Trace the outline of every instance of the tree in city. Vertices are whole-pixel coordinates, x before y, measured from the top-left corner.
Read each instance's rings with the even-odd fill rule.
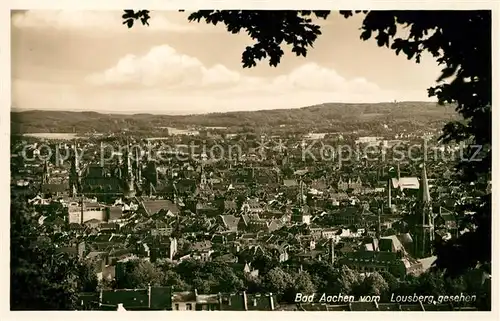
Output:
[[[134,259],[136,260],[131,260],[124,263],[124,272],[122,277],[116,277],[116,284],[117,288],[122,289],[147,288],[149,285],[154,286],[160,286],[164,278],[163,271],[150,262],[138,259]]]
[[[175,291],[184,291],[189,290],[190,287],[188,283],[183,280],[182,278],[175,270],[171,269],[167,269],[163,267],[159,267],[163,272],[163,279],[161,283],[162,286],[171,286],[173,287]]]
[[[473,182],[476,189],[486,189],[487,181],[491,179],[491,112],[492,96],[491,11],[451,11],[339,11],[346,19],[359,14],[364,15],[360,36],[361,40],[375,39],[378,46],[387,48],[418,63],[424,53],[431,54],[443,69],[437,85],[428,89],[428,97],[437,97],[439,104],[453,104],[463,120],[446,123],[441,138],[442,142],[464,142],[468,146],[464,158],[456,168],[465,185]],[[314,23],[314,19],[326,19],[331,15],[331,11],[278,11],[202,10],[190,14],[187,19],[191,22],[204,22],[215,25],[223,24],[230,33],[236,34],[245,31],[255,44],[246,47],[242,54],[242,64],[244,68],[256,67],[258,61],[267,59],[270,66],[277,67],[285,53],[283,47],[288,46],[295,55],[305,57],[321,33],[321,27]],[[474,215],[468,217],[468,230],[457,238],[437,245],[437,267],[446,271],[447,275],[458,275],[469,269],[480,266],[489,271],[491,260],[491,193],[467,205]],[[145,25],[149,24],[150,10],[125,10],[122,22],[130,28],[138,21]],[[480,152],[475,156],[476,146],[480,146]],[[398,34],[403,28],[409,32]]]
[[[78,279],[79,291],[84,292],[96,292],[99,285],[99,281],[97,277],[97,271],[95,267],[94,262],[90,260],[91,261],[84,261],[79,264]]]
[[[368,295],[381,296],[387,294],[389,290],[389,285],[381,275],[377,272],[373,272],[363,278],[363,279],[354,290],[354,293],[358,295]]]
[[[10,251],[11,255],[10,266],[10,302],[11,310],[75,310],[78,305],[78,292],[85,289],[89,291],[89,286],[84,287],[79,279],[82,274],[86,274],[86,267],[81,264],[78,259],[65,253],[58,252],[55,244],[51,242],[37,242],[40,235],[44,234],[43,227],[38,224],[35,214],[32,208],[28,206],[26,200],[14,198],[11,202],[11,238]]]
[[[342,266],[335,271],[335,275],[332,279],[333,283],[331,284],[331,288],[334,293],[347,293],[351,294],[361,281],[358,273],[357,273],[346,266]]]
[[[306,271],[301,271],[292,275],[291,274],[292,282],[289,286],[285,291],[285,299],[287,302],[294,303],[295,297],[297,293],[300,293],[310,295],[316,292],[316,286],[313,282],[310,274]]]
[[[288,288],[293,284],[293,280],[290,274],[279,267],[275,267],[268,272],[264,277],[263,284],[264,288],[269,292],[278,294],[279,295],[283,295]]]

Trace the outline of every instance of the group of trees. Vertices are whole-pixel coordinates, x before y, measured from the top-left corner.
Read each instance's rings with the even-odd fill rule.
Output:
[[[436,299],[440,295],[458,295],[462,294],[477,295],[477,300],[473,303],[480,309],[489,309],[489,288],[475,279],[464,276],[450,278],[445,276],[439,271],[430,271],[417,276],[409,275],[403,279],[398,279],[388,272],[374,272],[365,277],[345,266],[335,266],[325,262],[315,260],[306,262],[296,267],[274,261],[269,257],[257,256],[252,263],[253,267],[259,270],[258,276],[245,273],[240,265],[235,266],[230,264],[216,261],[207,262],[191,260],[186,260],[178,265],[172,265],[168,263],[154,263],[138,260],[127,262],[126,272],[117,281],[112,288],[145,288],[149,285],[154,286],[172,286],[175,291],[196,290],[200,293],[208,294],[213,293],[235,293],[243,291],[250,293],[272,293],[277,295],[280,303],[294,303],[296,293],[310,294],[317,293],[352,295],[356,297],[368,295],[379,295],[382,301],[389,302],[391,295],[433,295]]]
[[[43,226],[39,224],[32,208],[28,206],[25,199],[12,199],[11,204],[11,226],[10,233],[11,237],[10,250],[10,298],[11,310],[75,310],[78,305],[78,293],[86,291],[95,291],[98,285],[97,276],[91,262],[84,262],[75,257],[58,250],[57,240],[49,234],[42,238],[45,233]]]

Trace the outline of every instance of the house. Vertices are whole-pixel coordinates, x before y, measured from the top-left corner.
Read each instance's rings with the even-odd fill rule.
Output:
[[[166,217],[170,217],[177,216],[180,212],[179,207],[170,200],[163,200],[159,199],[155,200],[150,199],[146,199],[141,202],[141,207],[146,213],[146,215],[151,216],[159,214]]]
[[[171,301],[172,303],[172,310],[177,311],[192,311],[196,310],[197,297],[198,295],[196,288],[195,291],[193,291],[173,292]]]
[[[299,185],[297,181],[298,180],[292,179],[284,179],[283,182],[283,186],[287,188],[296,187]]]
[[[398,277],[402,277],[408,274],[418,274],[422,268],[422,264],[417,261],[406,258],[402,252],[370,251],[355,251],[345,253],[345,256],[340,259],[340,263],[358,271],[363,273],[387,271]]]
[[[44,195],[60,196],[67,195],[69,191],[69,186],[68,182],[64,182],[62,183],[47,183],[42,185],[41,188],[41,193]]]
[[[148,246],[149,252],[150,262],[156,262],[156,260],[163,258],[169,258],[171,261],[178,252],[178,242],[175,237],[171,237],[160,235],[155,235],[152,240]]]
[[[241,211],[246,214],[258,214],[264,212],[264,208],[261,205],[257,199],[250,199],[248,200],[242,204]]]
[[[458,225],[458,220],[456,214],[442,207],[439,207],[439,213],[435,216],[434,221],[435,227],[438,229],[443,228],[447,230],[451,230],[453,231],[457,229]]]
[[[216,216],[220,214],[220,209],[214,204],[207,202],[200,201],[196,203],[196,214],[198,215],[202,215],[211,217]]]
[[[197,295],[196,296],[196,310],[201,311],[211,311],[220,310],[221,308],[221,298],[219,294],[199,294]]]
[[[335,225],[341,225],[346,226],[355,225],[359,223],[360,221],[360,213],[358,208],[357,207],[349,206],[351,207],[346,207],[332,212],[330,215],[333,215]]]
[[[226,212],[236,212],[238,209],[236,202],[231,200],[224,200],[223,205],[225,213]]]
[[[129,311],[134,310],[138,311],[151,310],[172,310],[172,291],[171,287],[150,287],[147,289],[132,289],[110,290],[105,291],[101,289],[99,302],[101,306],[108,306],[108,309],[117,309],[120,304],[124,309]]]
[[[417,177],[402,177],[398,178],[391,178],[390,182],[391,182],[390,186],[391,188],[398,189],[402,191],[407,189],[414,190],[418,190],[420,186],[419,181]]]
[[[238,229],[238,225],[241,218],[233,215],[220,215],[218,221],[222,224],[225,229],[232,232],[236,232]]]
[[[95,229],[97,229],[101,223],[101,221],[97,219],[94,218],[84,222],[84,226],[85,225],[88,227]]]

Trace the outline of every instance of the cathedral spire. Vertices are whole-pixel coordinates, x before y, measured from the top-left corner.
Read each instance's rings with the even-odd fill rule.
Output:
[[[300,180],[300,190],[299,201],[300,206],[303,206],[304,204],[304,182],[301,177]]]
[[[139,148],[136,148],[135,151],[135,156],[136,170],[136,174],[137,180],[139,183],[142,179],[142,173],[141,156]]]
[[[43,184],[47,184],[49,180],[50,173],[49,172],[48,163],[46,159],[44,162],[42,177],[42,182]]]
[[[414,233],[415,255],[420,258],[431,256],[433,252],[434,232],[434,216],[432,212],[432,208],[426,169],[425,163],[424,161],[422,168],[422,173],[419,190],[419,195],[416,210],[415,225],[413,235]]]
[[[424,161],[422,168],[422,173],[419,191],[419,201],[423,204],[430,203],[431,201],[430,193],[429,191],[429,187],[426,169],[425,163]]]
[[[72,155],[71,156],[71,165],[69,179],[70,196],[75,197],[78,193],[80,190],[80,175],[79,162],[79,158],[77,150],[77,144],[76,139],[74,139]]]

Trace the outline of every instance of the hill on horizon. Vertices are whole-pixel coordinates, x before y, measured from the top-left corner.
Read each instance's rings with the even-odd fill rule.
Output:
[[[274,127],[282,125],[290,125],[302,127],[326,128],[330,126],[340,127],[353,127],[364,124],[402,124],[406,123],[421,126],[436,123],[444,123],[453,119],[458,119],[458,115],[452,105],[441,106],[433,102],[397,102],[395,103],[365,103],[361,104],[329,103],[298,108],[251,111],[216,112],[204,114],[180,115],[164,115],[143,113],[130,115],[122,114],[107,114],[90,111],[51,111],[45,110],[11,111],[11,133],[70,133],[74,131],[78,133],[93,131],[105,133],[119,131],[124,129],[144,131],[160,127],[186,127],[190,126],[201,127]]]

